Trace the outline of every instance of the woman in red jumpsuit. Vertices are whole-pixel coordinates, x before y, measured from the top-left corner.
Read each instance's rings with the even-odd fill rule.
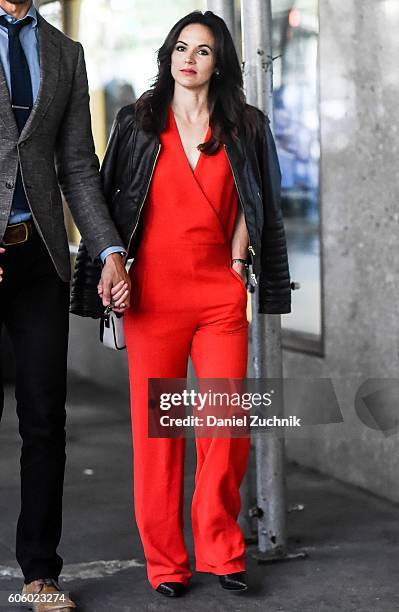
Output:
[[[136,518],[145,553],[149,582],[155,590],[169,597],[184,594],[192,573],[183,534],[183,493],[185,438],[152,438],[148,436],[148,378],[185,378],[190,356],[198,378],[225,378],[242,379],[246,376],[248,341],[246,270],[249,242],[245,215],[240,203],[230,162],[223,144],[223,131],[235,132],[234,122],[253,119],[243,95],[240,67],[231,37],[223,21],[211,13],[195,12],[183,19],[172,29],[158,55],[159,75],[154,87],[136,103],[135,114],[144,126],[162,112],[165,120],[159,135],[159,149],[140,219],[140,239],[130,271],[132,282],[131,305],[124,317],[129,366],[134,457],[134,497]],[[244,537],[237,522],[240,506],[239,488],[246,470],[250,445],[248,437],[196,438],[197,462],[192,510],[192,525],[195,548],[195,570],[217,575],[223,588],[233,590],[246,590]],[[216,83],[223,77],[226,89],[221,92]]]
[[[214,156],[198,155],[192,167],[179,134],[178,121],[180,106],[171,103],[166,130],[161,134],[161,149],[143,213],[143,234],[131,271],[133,286],[131,307],[125,315],[125,330],[130,373],[134,455],[134,492],[136,517],[146,556],[149,580],[155,589],[162,583],[179,582],[185,586],[192,575],[184,541],[182,520],[185,438],[147,438],[148,424],[147,378],[186,378],[189,355],[199,378],[225,377],[244,378],[247,366],[248,326],[246,315],[247,294],[239,263],[235,271],[231,259],[246,257],[246,236],[240,236],[232,252],[232,241],[238,210],[237,195],[230,167],[223,146]],[[197,463],[194,496],[192,502],[192,524],[195,546],[196,570],[222,575],[244,572],[244,540],[237,521],[240,506],[239,487],[247,465],[250,438],[208,438],[196,437]],[[191,54],[182,53],[179,65],[185,66],[187,56],[191,65]],[[182,39],[190,44],[192,33],[182,32]],[[200,30],[200,41],[208,40]],[[208,137],[211,130],[205,127]]]

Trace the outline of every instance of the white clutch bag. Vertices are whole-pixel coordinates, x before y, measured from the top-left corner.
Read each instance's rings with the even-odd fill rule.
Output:
[[[114,350],[122,350],[126,348],[123,320],[123,315],[114,312],[111,306],[107,306],[105,309],[100,322],[100,340],[105,346]]]

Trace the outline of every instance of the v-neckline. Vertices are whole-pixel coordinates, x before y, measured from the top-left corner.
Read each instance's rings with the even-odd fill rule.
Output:
[[[203,156],[202,151],[199,151],[199,155],[195,165],[193,169],[191,166],[189,160],[185,151],[176,120],[174,113],[170,106],[170,114],[174,127],[175,131],[176,131],[182,153],[184,157],[188,167],[193,176],[195,176],[199,166],[201,160]],[[201,142],[205,142],[208,140],[210,132],[210,126],[209,124],[203,141]]]

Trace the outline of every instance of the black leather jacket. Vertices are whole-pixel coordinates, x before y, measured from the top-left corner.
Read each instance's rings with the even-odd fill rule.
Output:
[[[259,312],[275,314],[289,313],[291,309],[291,292],[285,233],[281,211],[280,194],[281,175],[275,145],[267,117],[259,111],[259,128],[254,141],[228,139],[224,145],[232,170],[241,205],[244,211],[250,242],[248,249],[248,261],[251,275],[250,280],[259,292]],[[146,228],[139,225],[141,212],[145,202],[161,146],[157,135],[143,131],[137,124],[135,116],[135,104],[121,108],[116,117],[101,170],[104,193],[114,222],[128,252],[133,258],[141,233]],[[103,310],[96,289],[101,271],[100,262],[91,260],[83,243],[81,242],[77,256],[71,296],[71,312],[83,316],[100,317]]]

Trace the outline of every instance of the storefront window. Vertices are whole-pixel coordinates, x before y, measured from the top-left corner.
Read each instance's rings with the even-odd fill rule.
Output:
[[[291,275],[292,279],[300,283],[300,290],[293,292],[293,312],[289,315],[283,315],[283,326],[285,330],[320,339],[322,326],[321,313],[319,185],[320,138],[319,133],[318,56],[319,23],[318,18],[318,0],[273,0],[273,55],[278,57],[274,63],[274,115],[276,140],[283,177],[282,182],[283,208],[286,226]]]

